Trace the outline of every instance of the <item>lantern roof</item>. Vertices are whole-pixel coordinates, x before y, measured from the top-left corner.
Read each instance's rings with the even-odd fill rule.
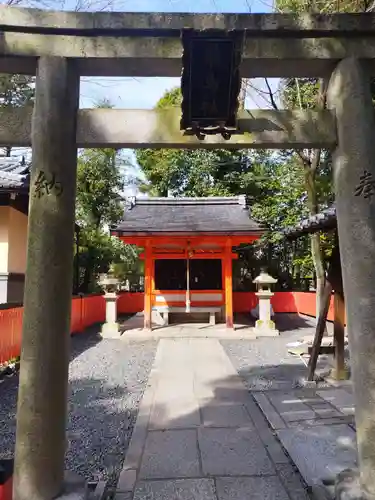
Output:
[[[278,280],[274,278],[264,271],[260,271],[262,272],[253,280],[253,283],[260,284],[273,284],[277,283]]]

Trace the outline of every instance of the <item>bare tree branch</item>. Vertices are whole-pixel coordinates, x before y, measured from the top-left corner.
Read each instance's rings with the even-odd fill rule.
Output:
[[[278,110],[278,107],[276,102],[274,96],[273,92],[269,83],[268,78],[265,78],[265,83],[267,87],[270,100],[272,107],[276,110]]]

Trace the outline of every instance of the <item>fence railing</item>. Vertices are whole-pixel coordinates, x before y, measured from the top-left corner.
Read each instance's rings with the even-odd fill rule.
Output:
[[[16,307],[12,305],[8,307],[3,307],[0,311],[0,363],[3,363],[19,356],[21,351],[23,307],[21,306]],[[89,296],[79,296],[72,298],[71,329],[71,333],[76,333],[81,332],[86,328],[97,323],[105,321],[105,302],[102,295],[91,295]]]
[[[285,292],[276,292],[271,300],[273,308],[276,313],[294,313],[316,317],[316,296],[315,292],[301,292],[287,291]],[[121,294],[117,304],[117,309],[119,314],[129,314],[143,311],[144,305],[144,294],[141,292],[125,292]],[[233,292],[233,308],[235,313],[249,313],[256,305],[258,300],[254,292]],[[328,320],[333,321],[333,296],[328,315]]]
[[[20,355],[21,347],[23,306],[6,306],[0,309],[0,364]],[[105,302],[102,295],[90,295],[88,296],[79,296],[72,298],[71,333],[82,332],[86,327],[105,321]],[[316,294],[312,292],[276,292],[271,301],[275,313],[293,313],[316,316]],[[144,292],[124,292],[119,295],[117,307],[118,314],[132,314],[143,311],[144,301]],[[257,305],[257,298],[254,292],[233,292],[233,307],[235,313],[248,313]],[[333,321],[333,298],[332,298],[327,320]]]

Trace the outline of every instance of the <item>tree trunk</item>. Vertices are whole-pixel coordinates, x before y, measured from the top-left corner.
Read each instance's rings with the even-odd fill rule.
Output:
[[[316,274],[316,317],[317,319],[322,308],[322,303],[323,293],[325,285],[325,275],[323,262],[320,245],[320,238],[319,233],[311,234],[311,253],[314,266]]]
[[[325,283],[325,274],[323,260],[320,243],[320,236],[318,232],[311,235],[311,253],[316,275],[316,318],[318,322],[319,313],[323,306],[322,302]],[[312,153],[312,162],[310,168],[305,166],[305,177],[308,200],[309,211],[310,215],[316,215],[318,212],[318,205],[315,180],[316,170],[316,165],[318,165],[320,158],[320,150],[314,150]]]

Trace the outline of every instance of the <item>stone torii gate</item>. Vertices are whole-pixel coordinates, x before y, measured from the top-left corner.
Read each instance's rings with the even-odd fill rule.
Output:
[[[334,149],[334,174],[339,235],[355,391],[357,436],[362,489],[371,498],[375,498],[375,200],[375,125],[369,78],[375,74],[375,14],[301,16],[273,14],[257,15],[225,15],[90,13],[55,12],[0,7],[0,72],[37,74],[35,109],[0,109],[0,146],[33,146],[33,167],[30,198],[28,246],[14,482],[14,500],[49,500],[66,495],[72,479],[64,480],[65,433],[68,377],[69,340],[77,147],[235,147],[290,148],[319,147]],[[187,28],[243,31],[244,41],[240,72],[242,77],[323,77],[328,82],[327,111],[242,111],[239,117],[237,134],[227,141],[212,135],[203,142],[179,132],[177,111],[79,110],[79,76],[180,76],[182,63],[181,30]],[[82,489],[76,492],[75,498],[85,498]]]

